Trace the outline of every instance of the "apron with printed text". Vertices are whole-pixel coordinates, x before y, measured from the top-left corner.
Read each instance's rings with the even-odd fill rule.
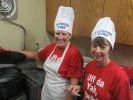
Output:
[[[64,100],[64,99],[66,95],[66,90],[68,89],[69,85],[70,84],[68,79],[63,78],[58,72],[59,69],[62,62],[69,47],[70,43],[69,43],[65,49],[62,55],[63,56],[57,59],[54,58],[56,57],[51,57],[56,48],[56,45],[55,47],[49,56],[46,60],[43,66],[44,69],[46,73],[45,78],[45,79],[42,90],[41,99],[42,100]]]

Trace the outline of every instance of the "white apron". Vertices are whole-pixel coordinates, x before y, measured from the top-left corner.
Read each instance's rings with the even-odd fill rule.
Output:
[[[43,66],[44,69],[46,73],[45,78],[45,79],[42,90],[41,99],[42,100],[64,100],[64,98],[66,95],[66,89],[68,89],[69,84],[70,84],[68,79],[63,78],[63,77],[58,74],[58,71],[62,62],[69,47],[70,43],[69,43],[65,49],[61,58],[60,56],[60,59],[56,59],[56,57],[54,57],[50,58],[56,48],[56,45],[55,47],[49,56],[46,60]]]

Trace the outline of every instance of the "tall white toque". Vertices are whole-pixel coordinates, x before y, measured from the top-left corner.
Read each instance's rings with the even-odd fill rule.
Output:
[[[91,40],[93,40],[97,37],[102,37],[108,40],[110,43],[112,47],[112,50],[114,48],[115,38],[116,37],[115,26],[110,17],[106,17],[99,19],[91,34]]]
[[[71,35],[72,33],[74,18],[74,12],[73,8],[69,7],[60,6],[58,10],[56,18],[54,24],[54,29],[55,31],[62,30],[70,33]]]

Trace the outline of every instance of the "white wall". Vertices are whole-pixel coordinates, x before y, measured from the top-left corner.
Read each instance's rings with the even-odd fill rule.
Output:
[[[26,32],[26,46],[25,44],[26,50],[34,50],[35,46],[36,41],[37,42],[41,45],[39,46],[42,47],[48,44],[50,41],[46,32],[46,0],[17,0],[18,9],[18,13],[17,20],[13,20],[14,22],[19,24],[26,28]],[[14,45],[17,44],[18,41],[19,40],[23,42],[23,41],[19,39],[19,37],[23,37],[23,30],[20,28],[16,26],[10,24],[4,21],[0,20],[0,43],[3,47],[3,45],[8,44],[7,48],[13,48],[15,49],[19,47]],[[12,35],[14,39],[11,38]],[[5,44],[2,44],[3,42]],[[6,40],[5,38],[6,36]],[[17,38],[18,40],[16,40]],[[14,34],[16,35],[13,35]]]
[[[22,29],[15,26],[11,24],[9,24],[9,23],[4,21],[0,21],[0,46],[4,48],[9,48],[13,49],[17,50],[15,49],[19,50],[23,50],[24,48],[24,37],[23,30]]]

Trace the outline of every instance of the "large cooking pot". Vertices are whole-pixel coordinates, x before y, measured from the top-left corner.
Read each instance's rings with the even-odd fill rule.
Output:
[[[26,58],[27,57],[23,54],[19,52],[11,51],[0,51],[0,64],[14,64],[24,61]]]
[[[7,100],[7,99],[12,97],[16,95],[25,90],[25,81],[23,77],[23,75],[20,70],[21,69],[19,69],[15,67],[6,67],[4,68],[0,68],[0,100]]]

